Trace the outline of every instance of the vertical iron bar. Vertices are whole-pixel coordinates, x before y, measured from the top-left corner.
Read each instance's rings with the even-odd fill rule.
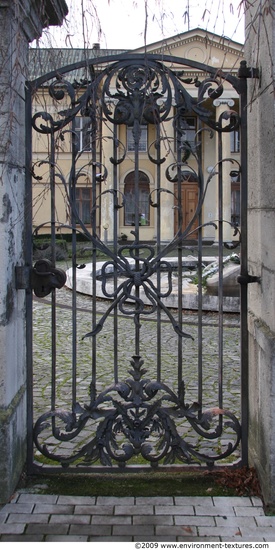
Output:
[[[158,121],[156,123],[156,127],[157,149],[156,147],[157,155],[157,180],[156,184],[157,202],[157,254],[161,253],[160,252],[161,244],[161,205],[160,182],[161,173],[160,166],[160,125]],[[161,379],[161,310],[159,306],[157,309],[157,380],[160,381]],[[160,293],[161,287],[161,279],[160,266],[158,266],[157,273],[157,287],[158,293]]]
[[[182,203],[182,192],[181,169],[181,164],[182,150],[181,152],[182,135],[178,128],[176,130],[176,139],[177,149],[176,153],[177,159],[177,184],[178,202],[181,213],[186,206]],[[181,329],[182,326],[182,241],[180,241],[178,245],[178,324]],[[182,338],[179,333],[178,338],[178,391],[181,385],[183,376],[182,363],[183,356],[182,349]],[[179,229],[179,235],[182,236],[182,225]],[[182,217],[183,216],[179,215],[179,226]]]
[[[50,142],[50,182],[51,204],[51,259],[54,266],[56,262],[56,254],[55,231],[55,207],[56,209],[55,200],[55,137],[53,129],[51,127]],[[56,292],[54,288],[51,292],[51,312],[52,334],[51,348],[52,352],[51,378],[52,382],[51,393],[51,410],[54,411],[56,406]],[[53,431],[55,428],[55,418],[53,415],[52,421]]]
[[[140,121],[137,119],[135,119],[133,129],[134,136],[135,154],[134,153],[135,161],[135,186],[134,190],[135,202],[135,239],[138,244],[139,242],[140,233],[139,230],[139,218],[140,220],[139,211],[139,154],[140,132]],[[140,353],[140,333],[139,314],[137,321],[135,324],[135,354],[138,356]],[[135,262],[135,269],[137,273],[140,269],[139,262],[139,253],[137,248],[135,251],[135,257],[137,258]],[[137,285],[135,288],[135,296],[139,299],[139,288]]]
[[[30,83],[26,82],[25,87],[25,119],[26,137],[25,160],[25,179],[26,199],[25,203],[26,207],[25,214],[25,237],[24,254],[27,267],[31,270],[32,266],[32,250],[33,246],[32,239],[32,178],[31,174],[32,164],[32,127],[31,123],[32,113],[32,88]],[[27,376],[27,472],[31,473],[33,462],[33,323],[32,300],[32,288],[26,290],[26,354]]]
[[[198,328],[197,332],[198,336],[198,402],[202,410],[203,402],[203,340],[202,317],[202,255],[203,251],[202,246],[202,231],[201,227],[202,223],[202,208],[198,215],[198,223],[199,227],[198,234]],[[201,194],[203,194],[204,188],[203,184],[202,163],[202,144],[201,141],[198,150],[198,171],[199,179],[198,183],[199,189],[199,199]],[[198,119],[198,123],[197,134],[202,141],[202,134],[201,129],[202,125],[200,119]]]
[[[97,124],[95,114],[92,119],[92,181],[92,201],[93,209],[91,219],[91,226],[92,234],[94,238],[94,243],[97,236],[97,213],[96,202],[97,198],[96,179],[96,171],[97,167],[96,163],[97,159],[96,140],[97,136]],[[96,286],[97,288],[96,273],[97,253],[97,249],[95,244],[93,244],[92,257],[92,269],[93,277],[92,286],[93,290],[92,303],[92,308],[93,330],[95,329],[97,321],[97,293]],[[94,385],[96,389],[97,356],[97,338],[95,334],[92,338],[92,381]]]
[[[74,406],[76,403],[76,397],[77,391],[76,387],[77,369],[77,304],[76,281],[77,260],[76,245],[76,220],[73,208],[71,221],[72,227],[72,244],[71,242],[72,250],[72,402]],[[70,196],[71,204],[76,205],[76,161],[77,149],[76,145],[77,141],[76,130],[76,121],[74,116],[72,123],[72,148],[71,163],[72,161],[70,176]]]
[[[241,242],[240,265],[240,275],[246,277],[248,272],[247,233],[247,217],[248,199],[247,195],[248,179],[247,154],[247,80],[243,76],[240,80],[240,107],[241,129],[240,135],[241,155],[241,184],[240,188],[241,220]],[[248,339],[247,312],[248,303],[247,292],[247,285],[242,284],[240,291],[240,312],[241,334],[241,399],[242,445],[242,461],[244,465],[248,466],[248,424],[249,420],[248,397],[249,372],[248,367],[248,348],[249,344]]]
[[[218,163],[219,168],[218,175],[218,239],[219,277],[218,291],[219,305],[219,328],[218,347],[219,365],[218,369],[219,375],[219,407],[222,408],[223,404],[223,165],[222,160],[223,156],[222,143],[222,131],[218,130]],[[220,416],[220,422],[222,420]]]
[[[117,125],[114,125],[113,148],[113,156],[114,160],[113,169],[113,184],[114,188],[113,207],[113,218],[114,222],[113,229],[113,233],[114,253],[117,257],[118,249],[118,194],[117,161],[117,129]],[[118,309],[116,304],[114,311],[113,321],[114,337],[114,380],[116,384],[118,381]],[[114,269],[114,293],[117,289],[118,280],[117,267],[115,264]]]

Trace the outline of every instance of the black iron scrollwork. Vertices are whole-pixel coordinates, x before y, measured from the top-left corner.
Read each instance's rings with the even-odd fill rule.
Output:
[[[202,131],[208,131],[211,139],[215,129],[219,134],[236,130],[240,122],[238,114],[233,111],[225,111],[216,122],[214,112],[205,107],[205,100],[219,98],[223,92],[223,81],[221,75],[210,76],[202,81],[183,78],[184,74],[148,56],[133,59],[122,59],[94,72],[92,81],[88,81],[84,93],[76,93],[75,86],[59,77],[50,85],[49,93],[56,102],[63,101],[66,93],[69,106],[59,111],[57,116],[41,111],[33,116],[32,125],[37,132],[50,135],[62,141],[66,132],[71,134],[73,143],[72,152],[73,161],[69,177],[65,178],[54,161],[42,161],[38,166],[47,165],[53,182],[59,179],[64,186],[71,218],[71,225],[67,224],[75,233],[79,231],[92,243],[93,250],[107,258],[97,279],[101,281],[102,293],[110,302],[100,320],[93,323],[93,329],[82,338],[94,337],[101,331],[107,318],[117,308],[124,316],[133,316],[136,334],[139,338],[140,317],[163,311],[179,337],[191,339],[191,335],[183,331],[181,316],[177,322],[162,300],[172,294],[172,269],[165,257],[176,248],[182,249],[182,241],[206,225],[217,227],[213,221],[194,228],[194,222],[200,218],[206,192],[215,173],[215,166],[205,183],[200,154]],[[185,400],[185,384],[181,380],[177,394],[163,382],[148,379],[137,349],[131,361],[130,377],[122,382],[116,382],[97,394],[94,385],[90,384],[90,404],[84,405],[74,402],[71,410],[53,409],[40,416],[35,424],[33,434],[36,447],[45,456],[64,465],[100,463],[108,467],[114,463],[124,466],[136,456],[151,464],[203,462],[211,464],[232,454],[239,444],[241,436],[240,424],[232,413],[219,407],[204,411],[199,403],[187,404]],[[118,138],[117,126],[122,125],[132,128],[136,157],[138,154],[142,124],[154,124],[158,129],[154,140],[146,152],[156,171],[167,161],[162,149],[173,150],[174,161],[166,168],[164,180],[149,195],[150,206],[156,208],[160,217],[162,192],[172,195],[179,228],[172,241],[162,247],[141,243],[138,219],[136,214],[133,231],[134,241],[114,249],[97,236],[97,210],[104,196],[113,197],[113,216],[126,205],[125,196],[119,188],[116,169],[127,157],[126,147]],[[67,276],[44,259],[36,263],[31,277],[36,296],[46,296],[54,288],[62,288]],[[101,140],[113,140],[113,155],[109,159],[116,172],[116,181],[103,190],[100,183],[107,180],[107,168],[97,160],[97,132],[103,121],[107,128],[111,123],[116,129],[113,136],[101,136]],[[78,169],[77,164],[83,152],[78,150],[77,133],[72,123],[77,115],[88,117],[91,123],[90,143],[93,147],[91,159]],[[92,230],[84,224],[76,204],[76,187],[87,174],[91,176],[92,202],[90,215]],[[183,208],[180,186],[191,177],[198,185],[198,202],[186,228],[182,230]],[[198,130],[192,143],[185,138],[184,118],[193,112],[207,127]],[[216,454],[197,444],[191,444],[187,436],[191,428],[204,440],[218,440],[223,450]],[[171,121],[176,136],[160,135],[160,123]],[[168,276],[166,288],[162,289],[159,279],[156,284],[153,277],[163,268]],[[44,436],[49,430],[56,441],[55,450],[51,450]],[[74,442],[74,451],[68,456],[62,449],[62,442]],[[115,274],[116,283],[110,291],[106,281],[110,271]],[[194,85],[198,91],[196,99],[182,84]],[[138,205],[138,178],[135,174],[135,200]],[[234,225],[235,235],[240,231]],[[228,431],[229,435],[225,438],[223,433]],[[174,149],[175,142],[177,147],[176,156]],[[220,163],[233,159],[222,159]],[[151,200],[155,192],[156,200]],[[38,181],[43,178],[34,176]]]
[[[209,465],[232,454],[239,444],[241,433],[240,425],[236,417],[228,411],[216,408],[202,412],[198,403],[188,405],[185,401],[185,388],[183,382],[178,396],[165,384],[145,378],[146,371],[143,367],[143,360],[138,356],[133,356],[131,361],[130,378],[112,385],[96,397],[92,386],[90,404],[84,408],[77,404],[72,412],[61,410],[52,411],[40,416],[34,427],[34,440],[37,447],[45,456],[60,463],[65,467],[73,463],[93,463],[98,462],[105,466],[112,466],[112,461],[123,466],[135,456],[140,455],[144,460],[153,464],[204,462]],[[187,441],[182,433],[184,422],[206,439],[213,440],[221,436],[221,424],[219,420],[212,429],[212,424],[215,419],[224,419],[224,427],[230,430],[232,441],[228,442],[228,436],[224,444],[224,449],[218,454],[202,452]],[[97,420],[97,425],[87,442],[70,456],[62,454],[62,441],[72,441],[83,429],[90,420]],[[43,431],[49,429],[52,418],[56,419],[54,433],[57,445],[57,452],[51,452],[46,444],[40,444],[39,439]],[[61,421],[63,427],[58,427]]]
[[[140,244],[136,241],[131,245],[123,246],[118,250],[117,261],[108,261],[103,264],[101,274],[99,278],[102,280],[102,290],[105,297],[113,300],[110,306],[97,324],[94,330],[86,334],[84,338],[93,336],[101,330],[105,321],[113,309],[117,306],[124,315],[133,315],[136,325],[139,325],[139,316],[153,314],[159,306],[164,311],[170,320],[175,332],[186,338],[193,338],[190,334],[183,332],[168,309],[164,304],[161,299],[169,296],[172,291],[172,269],[170,263],[164,260],[155,261],[155,253],[154,248],[148,245]],[[161,268],[167,270],[168,283],[166,291],[159,290],[152,281],[151,277]],[[117,272],[118,276],[125,278],[125,281],[121,282],[116,289],[111,292],[107,291],[106,284],[110,269]],[[146,303],[139,293],[135,291],[143,289],[145,298],[147,298]],[[136,264],[130,263],[128,258],[125,255],[125,251]],[[140,254],[141,250],[143,253],[142,257]]]

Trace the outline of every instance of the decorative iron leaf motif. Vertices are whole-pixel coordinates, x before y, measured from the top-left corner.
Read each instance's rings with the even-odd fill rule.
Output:
[[[140,356],[133,356],[129,373],[131,377],[124,382],[114,384],[96,396],[92,386],[90,390],[91,402],[83,408],[78,403],[72,413],[61,410],[51,411],[41,416],[37,421],[34,428],[34,441],[40,452],[49,458],[59,462],[65,467],[82,459],[89,464],[99,462],[104,466],[110,466],[114,463],[125,464],[134,456],[139,455],[148,462],[170,464],[177,461],[185,463],[200,462],[212,463],[231,454],[240,443],[241,429],[237,418],[230,412],[217,408],[202,412],[199,404],[194,403],[190,406],[185,403],[185,385],[181,384],[178,397],[167,385],[144,378],[147,369],[142,368],[143,362]],[[222,435],[221,418],[228,418],[229,422],[224,422],[224,427],[229,427],[234,441],[227,442],[225,450],[217,455],[203,453],[181,435],[184,423],[190,424],[197,433],[207,439],[213,439]],[[63,441],[73,440],[83,429],[89,420],[97,420],[91,431],[91,441],[78,449],[71,456],[60,454]],[[52,452],[47,445],[39,442],[42,432],[49,428],[51,421],[53,428],[52,432],[56,440],[58,452]],[[64,424],[64,430],[57,426],[60,421]],[[212,429],[212,423],[218,418],[217,424]]]

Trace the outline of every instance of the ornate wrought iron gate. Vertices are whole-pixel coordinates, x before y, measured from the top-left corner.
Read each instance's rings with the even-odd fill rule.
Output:
[[[28,227],[38,203],[47,209],[46,190],[50,197],[49,212],[27,237],[27,266],[18,273],[19,286],[25,287],[28,310],[27,322],[29,446],[29,467],[32,472],[61,466],[93,471],[112,466],[142,467],[192,463],[212,465],[218,460],[246,461],[247,418],[246,297],[247,272],[246,265],[246,82],[249,72],[243,63],[237,77],[202,64],[174,57],[141,54],[94,59],[65,67],[28,83],[26,100],[28,205],[32,205]],[[224,247],[233,248],[241,243],[242,251],[240,259],[241,323],[225,312],[226,302],[234,299],[225,297],[223,279]],[[241,226],[225,216],[224,181],[229,172],[241,179]],[[217,296],[209,298],[204,287],[205,237],[209,233],[217,259]],[[197,200],[191,220],[183,227],[184,183],[197,182]],[[238,110],[224,110],[217,119],[211,103],[223,97],[224,83],[232,88],[239,104]],[[241,162],[223,155],[223,138],[230,133],[241,134]],[[212,140],[216,142],[217,162],[206,172],[203,162],[205,142]],[[225,384],[237,394],[241,386],[241,407],[224,395]],[[58,260],[61,245],[66,249],[72,265],[61,269]],[[217,200],[217,215],[205,219],[206,205]],[[187,138],[186,116],[196,121],[192,139]],[[241,368],[230,348],[241,340]],[[84,245],[87,261],[80,260],[79,237],[87,239]],[[224,239],[225,223],[231,227],[233,240],[229,243]],[[41,244],[36,235],[49,231],[49,242]],[[227,348],[225,344],[227,328],[235,330]],[[206,313],[208,301],[215,304],[216,314]],[[41,255],[35,262],[30,254],[34,245]],[[74,75],[83,69],[87,77],[78,82]],[[120,234],[122,225],[128,238],[124,243]],[[132,180],[125,183],[123,175],[130,173]],[[197,73],[195,79],[188,76],[190,68]],[[239,451],[242,431],[242,457]],[[127,133],[130,145],[127,150]]]

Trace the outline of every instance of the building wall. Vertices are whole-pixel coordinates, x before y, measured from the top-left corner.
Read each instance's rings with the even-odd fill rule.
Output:
[[[26,411],[25,292],[16,288],[15,267],[24,265],[25,219],[27,209],[30,205],[26,204],[25,187],[25,121],[24,117],[25,107],[24,97],[27,61],[28,42],[40,36],[46,20],[49,24],[47,9],[47,1],[32,2],[28,0],[24,1],[24,13],[21,12],[21,2],[0,0],[0,58],[1,74],[0,78],[1,116],[0,157],[0,253],[1,260],[0,281],[0,446],[0,502],[5,502],[12,494],[23,469],[26,458]],[[57,0],[51,6],[56,5],[64,15],[65,2]],[[53,10],[52,15],[56,15]]]
[[[273,63],[275,52],[275,44],[274,40],[275,24],[271,14],[257,15],[261,2],[254,2],[246,14],[247,37],[245,51],[248,66],[257,67],[260,72],[260,79],[249,79],[248,84],[249,95],[248,106],[248,264],[249,274],[261,277],[261,282],[249,285],[248,296],[249,316],[249,442],[250,464],[256,466],[260,479],[266,504],[275,505],[275,349],[275,251],[274,247],[275,231],[275,204],[274,183],[275,163],[274,146],[275,138],[274,115],[274,72]],[[253,18],[256,23],[251,28],[250,24]]]

